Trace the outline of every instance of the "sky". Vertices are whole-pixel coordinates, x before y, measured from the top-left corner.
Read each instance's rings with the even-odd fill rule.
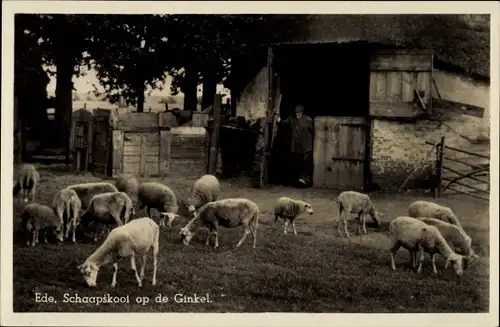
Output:
[[[100,91],[104,91],[104,89],[97,79],[95,70],[88,70],[84,76],[78,77],[73,77],[74,88],[76,89],[76,93],[80,94],[85,93],[92,92],[94,89],[93,85],[96,85]],[[153,90],[151,95],[158,96],[167,96],[171,95],[170,91],[170,87],[172,80],[172,76],[168,76],[163,84],[164,86],[163,90]],[[55,94],[56,82],[56,77],[50,77],[50,81],[47,87],[47,91],[49,96],[53,96]],[[229,94],[229,90],[224,89],[222,85],[218,85],[217,92],[225,94]],[[201,84],[198,88],[198,96],[202,96],[202,87]],[[179,95],[182,95],[182,92],[179,92]]]

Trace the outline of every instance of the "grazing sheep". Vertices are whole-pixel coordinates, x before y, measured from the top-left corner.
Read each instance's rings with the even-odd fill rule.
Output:
[[[70,229],[72,229],[72,243],[76,242],[75,234],[77,225],[79,224],[79,216],[82,205],[81,201],[76,192],[72,189],[67,188],[62,190],[58,191],[54,198],[52,203],[52,207],[55,212],[60,220],[63,227],[63,231],[65,231],[65,238],[67,239],[69,236]]]
[[[415,218],[424,217],[435,218],[447,222],[451,224],[456,225],[460,228],[463,229],[459,221],[450,208],[432,202],[426,201],[416,201],[411,203],[408,210],[408,216]]]
[[[357,232],[359,235],[362,227],[365,234],[367,233],[366,228],[366,215],[370,215],[370,216],[378,228],[379,226],[379,217],[380,213],[376,212],[375,208],[369,196],[365,194],[353,191],[345,191],[340,193],[336,199],[339,209],[339,214],[337,220],[337,228],[339,236],[341,235],[340,219],[343,221],[345,233],[347,237],[351,237],[347,228],[347,222],[349,214],[354,213],[358,214],[358,225]]]
[[[21,195],[21,201],[28,202],[30,196],[33,203],[36,195],[36,188],[40,180],[40,176],[34,165],[30,164],[24,164],[21,168],[18,173],[18,178],[14,186],[13,192],[13,196]]]
[[[90,223],[95,223],[98,225],[116,225],[121,226],[129,221],[130,215],[134,213],[133,206],[131,200],[127,194],[123,192],[108,192],[104,193],[98,194],[93,197],[89,206],[83,213],[80,218],[82,226],[85,230]],[[98,230],[94,235],[94,241],[98,240],[97,239]]]
[[[132,270],[133,270],[139,287],[142,287],[142,281],[144,277],[145,267],[148,253],[152,248],[153,256],[153,268],[152,285],[156,285],[157,257],[159,250],[159,227],[150,217],[142,217],[134,220],[120,227],[113,229],[101,246],[88,257],[85,262],[78,267],[84,278],[86,283],[90,287],[95,287],[99,268],[109,263],[113,263],[114,271],[111,287],[115,288],[118,268],[118,261],[122,258],[126,258],[130,257]],[[136,256],[141,257],[142,262],[139,275],[136,267]]]
[[[419,220],[429,225],[435,226],[440,232],[443,236],[452,249],[457,253],[464,256],[464,269],[466,269],[468,265],[472,264],[479,257],[473,250],[471,246],[471,240],[470,236],[466,234],[464,230],[455,225],[434,218],[420,217]]]
[[[159,223],[160,227],[165,227],[165,218],[168,218],[168,226],[170,228],[175,218],[178,217],[177,213],[179,209],[176,196],[174,192],[170,188],[163,184],[155,182],[146,182],[140,184],[139,188],[137,205],[140,211],[141,210],[146,207],[148,215],[151,217],[151,209],[157,209],[160,213],[161,218]]]
[[[297,235],[295,224],[295,219],[300,215],[304,213],[313,214],[314,212],[310,204],[304,201],[300,200],[293,199],[288,197],[280,197],[275,204],[274,213],[275,211],[275,223],[280,218],[285,220],[284,234],[287,234],[287,230],[290,222],[292,226],[294,234]]]
[[[434,274],[438,274],[435,263],[435,255],[439,253],[446,258],[445,270],[450,263],[457,275],[461,276],[463,272],[463,256],[454,252],[438,229],[415,218],[402,216],[394,219],[389,225],[389,231],[393,239],[393,244],[390,250],[392,270],[396,270],[394,259],[395,254],[401,246],[410,252],[412,260],[412,266],[415,261],[413,255],[418,252],[418,266],[417,273],[421,272],[425,252],[430,253]]]
[[[55,231],[59,241],[63,243],[63,233],[61,221],[56,215],[53,209],[47,206],[36,203],[30,203],[25,206],[21,215],[24,229],[26,233],[27,245],[30,245],[30,238],[31,240],[31,245],[34,246],[38,243],[39,231],[43,231],[45,243],[47,240],[47,231]]]
[[[209,228],[209,232],[205,244],[209,246],[209,239],[211,234],[215,234],[215,241],[214,248],[218,248],[218,227],[235,228],[241,225],[245,227],[245,232],[235,247],[238,248],[245,240],[248,234],[252,233],[253,237],[253,247],[255,250],[256,244],[256,237],[260,212],[259,207],[253,201],[243,198],[229,198],[207,203],[201,207],[195,216],[180,232],[181,238],[184,244],[188,245],[194,234],[189,230],[195,225],[199,226],[202,225]]]
[[[137,178],[132,175],[125,174],[118,177],[115,183],[117,190],[121,192],[125,192],[131,199],[134,204],[137,202],[137,197],[139,190],[139,182]]]
[[[198,209],[203,205],[209,202],[216,201],[220,192],[220,187],[218,179],[212,175],[205,175],[195,181],[192,191],[186,202],[187,202],[189,212],[194,215],[196,214],[196,210]]]
[[[89,206],[93,196],[103,193],[110,192],[118,192],[117,188],[113,184],[106,182],[94,182],[92,183],[88,183],[76,184],[68,186],[67,188],[72,189],[76,192],[80,199],[82,203],[82,209],[87,209]]]

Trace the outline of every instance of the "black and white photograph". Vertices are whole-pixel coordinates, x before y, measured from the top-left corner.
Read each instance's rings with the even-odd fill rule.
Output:
[[[499,4],[495,2],[412,2],[118,1],[3,1],[2,78],[1,325],[144,326],[305,326],[405,326],[420,323],[430,326],[498,326],[498,240]]]

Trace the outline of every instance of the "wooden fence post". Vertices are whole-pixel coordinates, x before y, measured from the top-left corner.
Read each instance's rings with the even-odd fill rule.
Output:
[[[217,167],[218,155],[219,133],[221,117],[220,118],[221,104],[222,97],[220,94],[216,94],[214,98],[213,113],[214,118],[213,129],[211,135],[210,146],[209,165],[209,169],[208,174],[215,174]]]
[[[436,164],[437,168],[437,198],[441,197],[442,183],[442,178],[443,162],[444,150],[445,142],[445,138],[443,135],[439,144],[436,149],[438,149],[436,154],[437,156],[437,160]]]

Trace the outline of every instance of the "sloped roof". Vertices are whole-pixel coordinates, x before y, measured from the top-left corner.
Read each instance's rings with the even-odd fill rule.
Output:
[[[436,57],[441,61],[463,68],[465,72],[488,77],[490,64],[490,30],[489,15],[453,15],[449,14],[429,15],[398,14],[356,15],[285,15],[271,15],[270,19],[274,19],[289,26],[286,30],[277,29],[269,39],[272,44],[321,43],[363,41],[382,43],[397,46],[419,49],[432,49]]]

